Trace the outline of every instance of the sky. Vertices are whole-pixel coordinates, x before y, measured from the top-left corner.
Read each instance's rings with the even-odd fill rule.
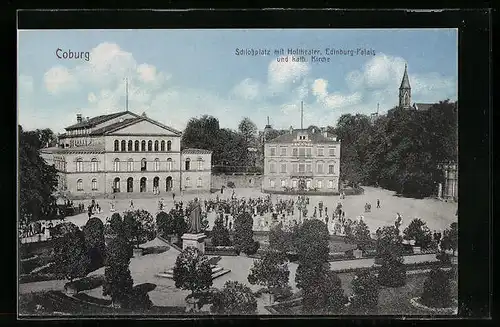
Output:
[[[236,128],[243,117],[249,117],[261,130],[266,124],[268,118],[275,129],[300,128],[300,108],[303,101],[304,126],[334,126],[341,114],[368,114],[378,111],[384,113],[398,104],[398,91],[406,63],[412,90],[412,102],[432,103],[448,99],[457,101],[458,85],[458,50],[456,29],[285,29],[237,30],[223,29],[199,30],[18,30],[18,122],[25,129],[50,128],[55,132],[64,132],[64,128],[76,122],[76,114],[81,113],[83,117],[91,117],[126,110],[126,80],[128,80],[128,109],[138,114],[145,112],[148,117],[180,130],[184,129],[189,119],[207,114],[218,118],[221,128]],[[288,49],[316,50],[318,57],[325,57],[330,62],[313,62],[310,55],[304,55],[306,62],[293,61],[301,56],[287,55]],[[239,50],[262,49],[262,55],[245,55]],[[64,58],[69,52],[80,54],[77,58]],[[284,49],[284,56],[274,52],[280,49]],[[330,54],[341,49],[345,54]]]

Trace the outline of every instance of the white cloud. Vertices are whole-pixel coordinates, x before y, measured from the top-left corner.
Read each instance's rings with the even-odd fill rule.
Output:
[[[269,64],[268,69],[268,81],[269,91],[272,93],[277,93],[287,91],[291,86],[296,85],[300,85],[303,79],[310,71],[311,67],[308,63],[302,62],[293,62],[291,56],[286,57],[282,57],[289,60],[286,62],[279,62],[275,59]]]
[[[344,95],[340,93],[338,93],[330,94],[324,97],[323,102],[328,108],[335,109],[346,107],[358,104],[362,101],[362,97],[361,93],[357,92],[349,95]]]
[[[44,75],[44,83],[47,90],[52,94],[59,94],[63,92],[68,91],[74,90],[77,86],[77,80],[73,74],[65,67],[61,66],[55,66],[48,70]]]
[[[319,98],[323,98],[327,96],[328,92],[327,91],[328,81],[324,79],[317,79],[313,82],[312,87],[312,93]]]
[[[33,77],[31,76],[24,75],[20,74],[18,78],[18,87],[19,93],[32,93],[34,88],[34,84]]]
[[[250,100],[256,99],[260,94],[260,88],[261,88],[260,84],[256,81],[250,78],[247,78],[243,80],[233,88],[232,93],[237,96],[243,99]]]

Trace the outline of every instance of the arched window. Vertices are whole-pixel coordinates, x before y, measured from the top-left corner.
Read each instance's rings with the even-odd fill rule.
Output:
[[[135,142],[135,146],[134,151],[138,151],[136,152],[140,151],[140,143],[137,139]]]
[[[150,139],[148,142],[148,151],[152,151],[152,142]]]
[[[129,158],[127,162],[127,171],[132,172],[134,169],[134,163],[132,158]]]
[[[154,143],[154,150],[155,152],[159,151],[159,142],[156,140]]]
[[[160,169],[160,161],[157,157],[154,161],[154,169],[155,171],[159,171]]]
[[[141,143],[141,151],[146,151],[146,142],[144,139]]]
[[[161,151],[164,152],[165,150],[165,142],[163,139],[161,142]]]
[[[114,150],[115,152],[119,151],[119,142],[120,141],[116,140],[114,142]]]
[[[203,159],[200,157],[199,156],[197,163],[198,161],[198,170],[203,170]]]
[[[190,177],[186,177],[186,185],[184,186],[188,187],[191,187],[191,182]]]
[[[123,140],[121,142],[121,152],[125,152],[126,150],[126,142],[127,141]]]
[[[84,180],[81,179],[77,180],[77,191],[83,191],[83,181]]]
[[[120,161],[117,157],[114,161],[114,171],[116,172],[120,171]]]
[[[128,147],[127,151],[131,152],[132,150],[133,152],[133,144],[132,140],[129,140],[128,143]]]
[[[146,171],[147,169],[147,162],[145,158],[144,157],[141,161],[141,171]]]
[[[169,158],[167,160],[167,170],[170,171],[171,171],[173,167],[172,160],[173,159]]]
[[[171,151],[172,142],[171,141],[167,141],[167,151]]]
[[[98,160],[96,158],[92,158],[91,161],[91,171],[93,172],[97,172],[98,170]]]
[[[98,190],[97,179],[93,178],[95,179],[92,179],[91,183],[92,191],[96,191]]]
[[[197,186],[198,188],[202,187],[202,179],[200,176],[197,180]]]
[[[190,170],[190,158],[186,158],[185,163],[185,169],[186,171]]]
[[[83,160],[82,158],[78,158],[76,161],[76,171],[78,172],[82,172],[84,171],[83,166]]]

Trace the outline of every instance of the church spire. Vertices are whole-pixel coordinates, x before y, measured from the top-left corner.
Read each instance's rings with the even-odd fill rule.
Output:
[[[400,108],[409,109],[411,106],[411,89],[408,76],[407,68],[407,64],[405,64],[405,68],[404,73],[399,91],[399,106]]]
[[[400,89],[406,88],[410,89],[411,88],[410,85],[407,70],[407,64],[405,64],[405,68],[404,73],[401,84]]]

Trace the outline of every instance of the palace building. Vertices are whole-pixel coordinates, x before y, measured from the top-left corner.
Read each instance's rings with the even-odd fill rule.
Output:
[[[340,141],[334,136],[328,134],[325,130],[321,131],[302,129],[293,129],[291,126],[289,132],[266,142],[264,148],[264,175],[262,188],[264,192],[270,192],[285,191],[286,189],[305,190],[334,194],[339,192],[340,154]]]
[[[58,171],[58,181],[59,189],[73,195],[88,196],[116,193],[156,193],[197,190],[209,192],[211,183],[211,151],[200,149],[181,149],[180,141],[182,133],[147,117],[144,113],[139,115],[129,111],[121,112],[84,119],[78,113],[76,124],[66,127],[66,133],[59,136],[58,147],[41,149],[41,154],[48,164],[53,164]]]

